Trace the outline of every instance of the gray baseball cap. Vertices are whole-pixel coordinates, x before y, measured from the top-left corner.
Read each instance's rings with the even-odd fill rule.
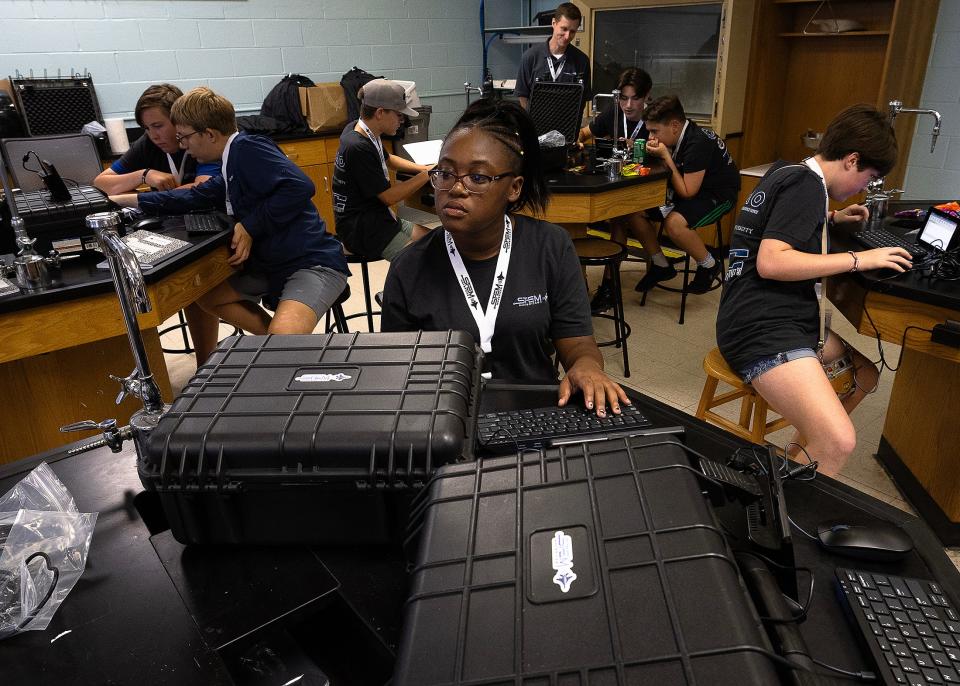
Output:
[[[404,87],[394,81],[383,79],[375,79],[364,85],[361,91],[361,101],[363,105],[390,110],[398,111],[410,117],[416,117],[420,114],[408,106]]]

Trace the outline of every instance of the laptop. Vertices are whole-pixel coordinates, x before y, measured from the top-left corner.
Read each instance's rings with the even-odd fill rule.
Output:
[[[885,228],[869,228],[852,234],[852,237],[867,248],[892,247],[900,247],[908,251],[915,261],[922,261],[940,252],[953,249],[960,240],[960,234],[957,230],[958,218],[932,206],[928,211],[924,224],[916,233],[911,232],[903,236],[893,233]]]
[[[960,231],[958,231],[959,218],[935,207],[930,207],[925,222],[917,234],[917,243],[932,251],[939,252],[953,250],[960,242]]]

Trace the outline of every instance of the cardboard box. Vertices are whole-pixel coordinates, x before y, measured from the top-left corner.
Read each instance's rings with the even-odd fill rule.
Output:
[[[341,129],[347,124],[347,106],[342,87],[337,83],[322,83],[311,87],[300,87],[299,91],[301,110],[307,120],[308,126],[314,131],[326,129]]]

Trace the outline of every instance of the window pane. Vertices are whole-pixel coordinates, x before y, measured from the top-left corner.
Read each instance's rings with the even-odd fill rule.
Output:
[[[689,116],[709,119],[712,115],[722,3],[712,4],[596,11],[593,57],[593,88],[595,93],[609,92],[615,87],[620,73],[628,67],[641,67],[650,74],[653,82],[652,97],[677,94]]]

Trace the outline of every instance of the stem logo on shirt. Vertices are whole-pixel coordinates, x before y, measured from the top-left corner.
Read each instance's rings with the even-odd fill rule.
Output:
[[[540,305],[546,303],[548,300],[548,296],[547,292],[542,294],[537,294],[526,296],[518,296],[512,304],[517,307],[524,307]]]
[[[759,214],[759,209],[765,201],[766,197],[764,191],[755,191],[747,200],[742,209],[742,210],[752,214]]]
[[[748,249],[730,249],[729,253],[728,262],[729,266],[726,273],[726,279],[729,280],[741,275],[743,269],[744,261],[748,258],[750,253]]]

